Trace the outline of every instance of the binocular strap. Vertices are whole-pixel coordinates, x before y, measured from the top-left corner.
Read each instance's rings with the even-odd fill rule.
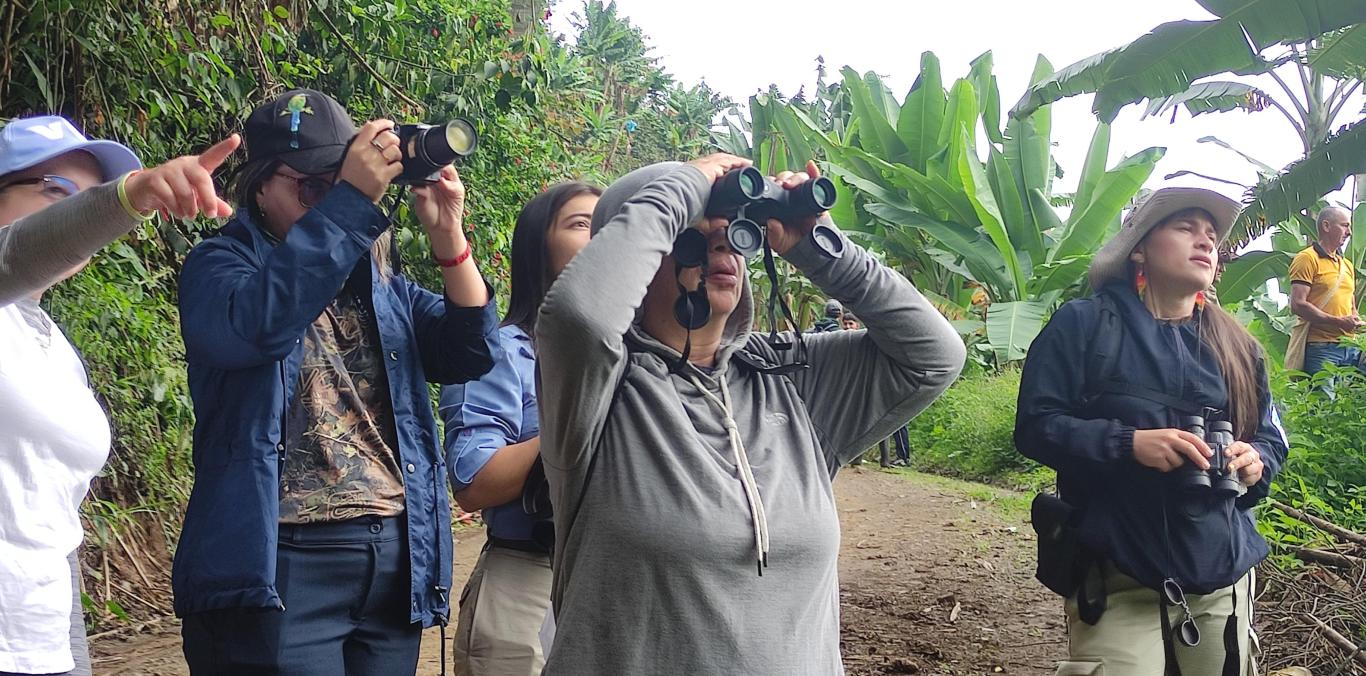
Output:
[[[778,334],[777,317],[777,310],[781,309],[782,314],[792,331],[796,341],[797,353],[793,361],[798,368],[804,368],[806,364],[806,349],[802,334],[790,309],[780,291],[780,279],[770,244],[765,237],[763,244],[765,271],[770,281],[770,293],[767,302],[767,316],[770,328],[768,339],[769,344],[776,346],[782,342]]]

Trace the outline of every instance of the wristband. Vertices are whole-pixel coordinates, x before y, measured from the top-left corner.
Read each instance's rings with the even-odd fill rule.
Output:
[[[155,216],[155,211],[144,213],[136,209],[131,203],[126,190],[126,181],[132,176],[143,171],[139,169],[131,171],[123,175],[118,181],[116,190],[119,202],[129,216],[136,220],[144,222],[150,220]]]
[[[472,245],[467,241],[467,245],[464,251],[453,259],[443,259],[433,255],[433,259],[440,267],[447,268],[453,268],[458,266],[467,260],[472,255]]]

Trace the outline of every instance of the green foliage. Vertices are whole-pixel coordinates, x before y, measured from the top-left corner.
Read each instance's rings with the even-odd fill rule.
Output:
[[[751,97],[749,124],[732,122],[720,141],[725,148],[752,156],[761,168],[781,169],[819,152],[841,195],[840,224],[856,238],[882,252],[936,301],[949,318],[981,321],[992,360],[999,364],[1021,360],[1055,305],[1086,290],[1085,274],[1091,255],[1108,234],[1118,229],[1120,211],[1128,205],[1165,151],[1149,148],[1106,170],[1111,128],[1099,124],[1066,219],[1054,207],[1053,181],[1059,172],[1051,150],[1051,110],[1045,105],[1001,128],[1000,100],[989,51],[973,61],[969,75],[944,88],[938,60],[931,52],[922,55],[920,77],[900,103],[877,75],[844,69],[841,87],[819,85],[814,103],[796,100],[786,104],[772,93]],[[1034,74],[1035,82],[1051,75],[1052,66],[1040,56]],[[978,143],[979,124],[987,142]]]
[[[1358,532],[1366,532],[1366,419],[1361,412],[1366,408],[1366,377],[1354,369],[1339,369],[1331,366],[1311,378],[1291,378],[1280,372],[1273,379],[1273,391],[1283,413],[1283,421],[1291,441],[1290,457],[1285,467],[1273,484],[1272,497],[1285,503]],[[1262,509],[1259,527],[1272,543],[1283,546],[1297,546],[1321,542],[1325,535],[1270,509]],[[1335,378],[1334,396],[1328,397],[1321,386],[1327,378]]]
[[[1052,483],[1052,471],[1038,465],[1016,451],[1013,440],[1016,406],[1020,381],[1020,371],[1010,367],[994,374],[965,375],[943,395],[909,424],[912,464],[918,470],[976,481],[1001,484],[1013,487],[1035,487]]]

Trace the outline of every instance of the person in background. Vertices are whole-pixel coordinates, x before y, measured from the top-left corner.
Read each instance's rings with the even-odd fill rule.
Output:
[[[427,385],[467,382],[488,372],[499,355],[495,306],[464,234],[464,186],[453,166],[444,167],[433,182],[414,188],[413,212],[424,228],[444,285],[443,295],[424,290],[394,269],[389,258],[390,220],[377,204],[402,169],[399,140],[390,121],[374,119],[357,129],[340,103],[317,91],[295,89],[257,107],[246,120],[247,157],[234,186],[239,209],[227,226],[189,252],[180,279],[180,312],[195,419],[193,456],[196,474],[172,571],[175,611],[181,617],[185,656],[192,674],[286,674],[290,676],[386,676],[415,673],[423,627],[447,622],[453,546],[445,464]]]
[[[837,299],[829,299],[825,304],[822,317],[818,320],[808,332],[813,333],[820,333],[838,331],[843,329],[842,318],[844,311],[843,305]]]
[[[1352,223],[1351,211],[1337,207],[1327,207],[1320,212],[1317,219],[1317,240],[1294,257],[1289,272],[1291,297],[1290,307],[1301,323],[1294,331],[1303,333],[1302,337],[1292,335],[1292,339],[1303,340],[1303,371],[1311,375],[1321,370],[1325,364],[1363,369],[1360,349],[1339,344],[1340,339],[1354,335],[1362,326],[1355,300],[1355,271],[1351,262],[1341,252],[1351,233]]]
[[[113,141],[88,140],[67,120],[56,115],[14,119],[0,131],[0,674],[69,674],[87,676],[91,671],[80,601],[80,569],[76,551],[84,536],[78,510],[92,479],[105,463],[111,442],[108,417],[94,394],[78,352],[39,304],[49,288],[80,271],[96,252],[161,211],[182,218],[228,216],[232,209],[217,196],[210,175],[240,143],[235,135],[198,156],[182,157],[145,171],[133,151]]]
[[[1240,205],[1210,190],[1166,187],[1150,194],[1128,214],[1121,229],[1095,255],[1088,274],[1096,295],[1066,303],[1058,309],[1030,347],[1023,371],[1014,437],[1023,455],[1056,469],[1061,502],[1044,494],[1035,500],[1034,523],[1040,537],[1039,579],[1065,598],[1069,656],[1056,673],[1161,676],[1172,673],[1249,675],[1255,670],[1251,652],[1253,568],[1268,555],[1267,544],[1257,530],[1253,508],[1268,495],[1271,483],[1285,461],[1289,445],[1271,397],[1263,349],[1238,321],[1204,296],[1216,272],[1219,246],[1231,228]],[[1226,424],[1230,430],[1223,458],[1215,460],[1208,432]]]
[[[536,393],[535,325],[541,302],[557,275],[589,241],[591,217],[602,190],[579,181],[556,185],[529,201],[519,215],[513,234],[511,260],[511,299],[499,336],[505,349],[491,371],[480,379],[443,388],[439,409],[444,421],[446,454],[456,501],[467,511],[480,511],[487,528],[487,543],[459,598],[459,618],[454,647],[456,673],[461,676],[537,676],[545,663],[539,632],[550,605],[552,533],[546,515],[529,514],[522,501],[525,491],[536,491],[544,481],[544,472],[538,472],[540,441]]]
[[[840,321],[843,330],[857,330],[861,328],[861,324],[857,316],[852,312],[846,311]]]

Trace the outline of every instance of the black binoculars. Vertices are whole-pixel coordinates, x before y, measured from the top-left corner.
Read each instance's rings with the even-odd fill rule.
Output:
[[[764,225],[771,217],[787,223],[816,215],[833,207],[837,199],[834,183],[825,177],[814,178],[789,191],[752,167],[730,170],[712,186],[705,213],[709,217],[726,217],[731,219],[726,231],[726,238],[731,249],[748,259],[754,258],[762,249],[766,234]],[[675,243],[674,256],[682,267],[696,267],[706,258],[705,238],[691,236]]]
[[[1192,464],[1179,469],[1178,480],[1184,490],[1195,492],[1207,490],[1212,490],[1222,497],[1236,496],[1241,490],[1241,485],[1236,475],[1228,471],[1227,467],[1232,458],[1228,455],[1228,449],[1235,441],[1232,424],[1227,421],[1211,421],[1207,424],[1203,416],[1186,416],[1181,419],[1181,425],[1184,430],[1203,439],[1213,452],[1213,457],[1209,460],[1211,467],[1207,470],[1202,470]]]
[[[399,137],[403,171],[392,183],[396,185],[421,185],[435,183],[444,167],[472,154],[478,146],[478,136],[470,122],[457,118],[440,125],[424,124],[409,124],[397,125],[393,131]]]

